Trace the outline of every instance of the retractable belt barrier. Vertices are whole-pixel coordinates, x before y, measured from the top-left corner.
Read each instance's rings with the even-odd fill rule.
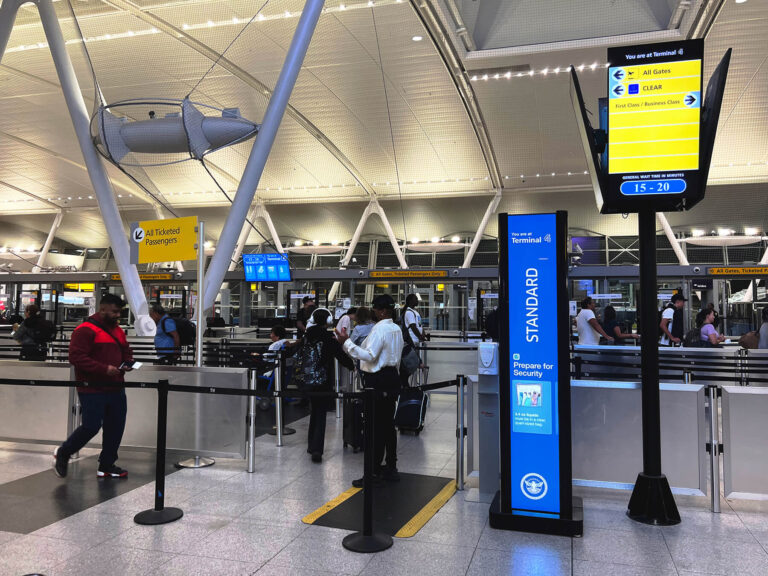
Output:
[[[181,518],[184,514],[180,508],[164,507],[165,491],[165,474],[168,392],[257,397],[264,395],[254,389],[240,389],[228,387],[197,386],[170,384],[168,380],[153,382],[89,382],[28,379],[0,378],[0,385],[45,387],[114,388],[157,389],[158,395],[156,466],[154,507],[134,515],[134,521],[139,524],[156,525],[172,522]],[[371,552],[366,547],[372,538],[378,542],[380,537],[372,531],[373,517],[372,508],[373,504],[372,485],[374,441],[373,421],[375,397],[384,392],[371,388],[365,388],[360,392],[325,390],[312,391],[294,390],[285,391],[276,389],[271,393],[275,398],[290,397],[307,397],[364,398],[366,431],[364,487],[363,531],[349,536],[359,536],[343,542],[346,548],[360,552]],[[457,465],[457,484],[463,490],[463,438],[466,434],[463,424],[463,391],[466,380],[465,376],[459,376],[454,380],[413,387],[425,391],[452,386],[460,386],[459,402],[461,415],[457,427],[457,436],[462,444],[459,453],[462,463]],[[276,362],[277,368],[282,367],[279,353]],[[458,434],[460,421],[462,435]],[[248,438],[252,446],[254,438]]]

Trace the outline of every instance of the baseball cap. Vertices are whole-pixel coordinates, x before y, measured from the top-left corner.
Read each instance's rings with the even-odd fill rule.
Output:
[[[393,309],[395,306],[395,301],[391,296],[387,294],[383,294],[373,299],[372,304],[372,308],[377,309]]]
[[[687,301],[687,300],[682,294],[679,293],[675,294],[671,297],[671,302],[674,303],[678,301]]]

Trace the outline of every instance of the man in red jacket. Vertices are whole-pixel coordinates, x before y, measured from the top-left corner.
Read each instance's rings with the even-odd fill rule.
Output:
[[[70,339],[69,361],[74,366],[76,381],[92,383],[124,382],[124,372],[131,369],[120,366],[125,362],[132,361],[133,357],[124,332],[118,325],[121,311],[125,304],[118,296],[107,294],[102,297],[98,313],[90,317],[75,329]],[[68,462],[71,456],[82,448],[103,428],[102,451],[99,457],[98,477],[125,478],[127,471],[115,465],[119,447],[125,427],[127,406],[125,391],[122,386],[105,386],[101,387],[77,387],[82,409],[82,423],[63,444],[54,451],[54,470],[56,475],[63,478],[67,475]]]

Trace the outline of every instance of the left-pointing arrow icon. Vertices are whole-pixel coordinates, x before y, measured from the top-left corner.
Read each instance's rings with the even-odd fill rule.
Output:
[[[143,241],[145,236],[145,231],[141,228],[139,227],[133,230],[133,241],[137,243],[139,243]]]
[[[623,85],[616,85],[613,89],[613,93],[617,96],[621,96],[624,92],[624,88]]]
[[[613,76],[615,80],[620,81],[624,78],[625,74],[623,69],[619,69],[614,72]]]

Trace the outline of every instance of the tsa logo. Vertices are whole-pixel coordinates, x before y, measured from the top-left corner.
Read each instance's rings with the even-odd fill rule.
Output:
[[[526,497],[532,500],[540,500],[547,494],[548,486],[544,477],[536,473],[528,473],[522,478],[520,486],[523,493]]]
[[[513,356],[513,360],[517,361],[520,360],[520,354],[518,353],[514,353]]]

